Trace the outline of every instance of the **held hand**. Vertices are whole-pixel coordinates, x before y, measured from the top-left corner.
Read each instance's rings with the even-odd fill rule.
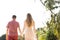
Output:
[[[24,37],[23,36],[23,33],[21,32],[20,36]]]
[[[34,31],[35,33],[36,35],[36,30]]]

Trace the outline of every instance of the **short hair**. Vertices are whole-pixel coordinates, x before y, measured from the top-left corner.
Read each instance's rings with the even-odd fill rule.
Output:
[[[12,18],[16,18],[16,15],[13,15]]]

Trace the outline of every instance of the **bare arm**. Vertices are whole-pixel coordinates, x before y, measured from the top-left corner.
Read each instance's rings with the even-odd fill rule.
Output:
[[[24,32],[26,23],[24,21],[24,25],[22,33]]]
[[[21,33],[20,25],[18,28],[20,33]]]
[[[6,34],[6,40],[8,40],[8,36],[9,26],[9,22],[6,27],[7,27]]]
[[[35,22],[33,22],[34,27],[33,28],[34,32],[36,33],[35,24]]]
[[[8,28],[6,31],[6,40],[8,40]]]
[[[21,34],[21,31],[19,23],[18,24],[18,29]]]
[[[21,31],[20,26],[18,21],[18,28],[17,28],[21,34]]]

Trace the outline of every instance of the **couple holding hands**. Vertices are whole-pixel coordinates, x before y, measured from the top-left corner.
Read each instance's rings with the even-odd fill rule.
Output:
[[[16,15],[13,15],[12,18],[13,20],[9,22],[8,21],[7,27],[6,40],[18,40],[18,34],[17,30],[19,29],[19,30],[22,36],[23,32],[25,36],[24,35],[25,39],[26,40],[37,40],[36,34],[35,23],[30,13],[28,13],[27,16],[26,21],[25,19],[24,24],[23,31],[21,32],[19,24],[20,23],[16,21]]]

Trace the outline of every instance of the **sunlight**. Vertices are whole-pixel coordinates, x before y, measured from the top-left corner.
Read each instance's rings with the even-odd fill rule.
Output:
[[[0,0],[0,36],[6,33],[6,26],[9,21],[11,21],[11,16],[15,14],[16,16],[17,14],[17,20],[20,24],[21,29],[22,29],[24,25],[24,21],[26,17],[27,12],[28,13],[32,13],[31,14],[35,22],[35,27],[37,28],[35,29],[40,28],[46,25],[47,20],[49,20],[50,16],[49,12],[46,11],[45,7],[41,4],[39,0],[36,0],[34,3],[34,0]]]

